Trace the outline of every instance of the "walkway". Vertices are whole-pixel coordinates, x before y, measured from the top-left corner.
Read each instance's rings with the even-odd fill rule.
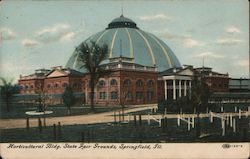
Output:
[[[83,124],[87,124],[104,123],[113,122],[114,120],[114,111],[110,112],[108,112],[96,114],[82,115],[74,116],[54,117],[47,117],[46,120],[46,125],[49,126],[53,126],[51,125],[56,124],[61,121],[61,125],[66,125]],[[26,119],[2,119],[4,120],[0,120],[0,129],[21,128],[25,128],[26,126]],[[124,109],[124,114],[134,112],[146,110],[150,109],[156,106],[152,105],[146,105],[144,106],[136,107],[132,107],[125,110]],[[37,118],[30,118],[30,127],[36,127],[38,126],[38,122]],[[168,119],[172,118],[177,118],[178,114],[168,114],[164,116],[168,118]],[[196,114],[184,114],[181,116],[185,118],[195,116],[196,119]],[[200,118],[209,117],[209,113],[205,114],[200,114]],[[142,115],[142,120],[146,120],[148,119],[148,115]],[[233,116],[237,116],[240,114],[236,113],[225,113],[225,115],[229,114],[228,115],[232,114]],[[158,119],[162,117],[162,115],[153,115],[155,116],[153,117]],[[128,120],[128,116],[125,116],[125,120]],[[242,116],[246,114],[245,113],[243,114],[242,112]],[[116,119],[118,120],[118,116]],[[248,114],[249,116],[249,111]],[[132,120],[132,115],[131,118]]]

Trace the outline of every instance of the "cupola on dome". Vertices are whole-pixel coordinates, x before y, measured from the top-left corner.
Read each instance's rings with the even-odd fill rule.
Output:
[[[179,60],[177,58],[173,52],[164,42],[154,35],[150,33],[144,31],[138,28],[136,23],[130,19],[125,17],[122,14],[120,17],[116,18],[109,23],[107,28],[104,30],[92,35],[83,42],[85,43],[89,43],[93,41],[100,45],[107,44],[109,48],[109,58],[102,63],[108,63],[110,58],[120,57],[120,56],[129,58],[133,59],[134,63],[146,66],[156,66],[159,72],[163,71],[167,69],[177,67],[181,67]],[[77,59],[78,57],[75,50],[65,66],[80,71],[84,71],[81,65]]]

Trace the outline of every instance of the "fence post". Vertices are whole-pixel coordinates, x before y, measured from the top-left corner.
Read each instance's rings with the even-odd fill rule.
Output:
[[[162,117],[160,117],[159,122],[159,127],[163,126],[162,125],[161,121],[162,119]]]
[[[58,139],[62,138],[61,137],[61,124],[62,123],[58,122]]]
[[[191,126],[190,121],[190,117],[188,117],[188,131],[190,131],[190,124]]]
[[[121,123],[121,114],[119,110],[119,123]]]
[[[235,110],[233,111],[237,112],[237,107],[235,105]]]
[[[177,125],[180,126],[180,115],[178,115],[177,118]]]
[[[128,114],[128,125],[130,122],[130,114]]]
[[[122,121],[124,121],[124,107],[123,105],[122,112]]]
[[[192,128],[196,127],[195,126],[195,119],[193,115],[192,117]]]
[[[225,121],[222,117],[221,119],[221,123],[222,131],[222,136],[225,136]]]
[[[226,118],[226,124],[229,125],[229,115],[227,113]]]
[[[38,119],[39,132],[41,133],[42,131],[42,123],[40,117]]]
[[[233,127],[233,117],[231,113],[230,116],[230,127]]]
[[[245,114],[245,118],[249,117],[248,116],[248,111],[246,111]]]
[[[137,124],[136,118],[136,115],[134,115],[134,124],[135,128]]]
[[[139,114],[139,125],[142,126],[142,123],[141,114]]]
[[[116,111],[114,111],[114,122],[116,125],[117,120],[116,122]]]
[[[164,118],[162,118],[160,119],[162,131],[164,131],[165,123]]]
[[[211,110],[210,111],[210,123],[213,123],[213,116]]]
[[[150,125],[150,115],[149,114],[147,115],[148,119],[148,125]]]
[[[236,132],[236,122],[234,117],[233,120],[233,132]]]
[[[167,117],[165,117],[164,120],[164,125],[165,123],[164,127],[167,128],[168,124],[167,123]]]
[[[29,118],[26,118],[26,129],[29,130]]]
[[[239,109],[239,119],[241,119],[241,109]]]
[[[222,105],[221,108],[221,112],[223,112],[224,111]]]
[[[208,115],[209,110],[208,112],[208,107],[206,107],[206,112]]]

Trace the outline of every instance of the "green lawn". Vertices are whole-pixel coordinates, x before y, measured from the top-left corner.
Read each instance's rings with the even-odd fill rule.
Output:
[[[187,124],[181,121],[181,126],[178,127],[176,119],[167,119],[167,128],[161,128],[158,123],[152,121],[150,126],[147,123],[147,121],[143,121],[141,127],[138,122],[135,127],[133,120],[129,123],[118,124],[110,123],[99,124],[83,125],[65,125],[61,126],[61,136],[59,139],[55,139],[53,133],[53,127],[49,127],[43,128],[42,132],[40,133],[38,128],[30,128],[29,130],[23,129],[7,129],[1,130],[1,142],[82,142],[82,134],[84,134],[84,142],[93,142],[116,143],[120,142],[125,143],[137,143],[141,142],[146,143],[154,143],[183,142],[240,142],[250,141],[250,137],[249,128],[247,126],[249,122],[249,118],[245,118],[240,119],[236,118],[237,132],[238,133],[234,133],[231,127],[227,125],[225,137],[221,135],[220,119],[214,119],[214,123],[210,123],[208,118],[201,119],[201,137],[196,137],[196,128],[187,131]]]

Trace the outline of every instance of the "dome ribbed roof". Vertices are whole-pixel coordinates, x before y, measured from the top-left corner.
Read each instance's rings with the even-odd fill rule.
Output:
[[[112,21],[105,30],[99,32],[91,36],[83,42],[88,43],[94,41],[100,45],[107,44],[109,48],[109,58],[118,57],[122,55],[124,57],[132,58],[134,63],[146,66],[157,66],[158,71],[163,71],[170,68],[177,67],[181,66],[177,58],[171,49],[161,40],[154,35],[137,28],[136,23],[129,19],[121,16]],[[84,71],[80,68],[81,64],[77,60],[77,52],[75,51],[68,61],[66,66],[80,71]],[[107,63],[110,61],[107,59],[102,63]]]
[[[126,27],[133,28],[137,28],[137,26],[135,22],[130,19],[125,17],[122,15],[120,17],[116,18],[110,23],[109,24],[107,29],[114,28]]]

